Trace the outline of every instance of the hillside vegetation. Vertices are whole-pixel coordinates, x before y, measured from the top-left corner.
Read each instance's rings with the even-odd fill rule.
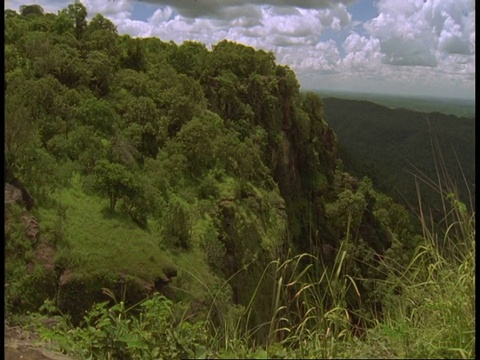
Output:
[[[114,24],[100,14],[88,21],[85,7],[78,1],[56,14],[46,14],[39,5],[22,6],[19,12],[5,10],[5,151],[4,166],[6,199],[5,254],[5,307],[7,323],[33,326],[43,338],[54,342],[64,353],[81,358],[108,359],[133,359],[239,357],[440,357],[472,356],[474,352],[474,216],[453,191],[445,198],[447,227],[433,230],[425,220],[417,232],[413,215],[373,186],[371,179],[353,177],[340,158],[336,134],[325,120],[322,100],[314,93],[300,93],[294,71],[275,62],[274,54],[224,40],[210,48],[190,40],[180,45],[154,38],[138,39],[118,34]]]
[[[370,102],[330,98],[325,98],[324,103],[325,112],[329,124],[335,131],[339,138],[339,144],[345,164],[356,176],[367,176],[373,180],[375,186],[396,199],[400,203],[417,207],[418,203],[415,181],[421,186],[423,200],[438,212],[442,212],[441,200],[430,184],[432,180],[438,188],[438,173],[442,178],[442,182],[446,181],[439,166],[447,170],[451,188],[455,183],[458,198],[465,202],[475,201],[475,119],[443,114],[438,112],[424,113],[403,109],[391,109]]]

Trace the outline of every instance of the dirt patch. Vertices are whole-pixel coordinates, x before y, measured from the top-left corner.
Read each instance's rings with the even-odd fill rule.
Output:
[[[13,327],[5,326],[5,339],[4,347],[6,360],[20,360],[18,359],[27,360],[76,360],[75,358],[66,356],[59,352],[53,350],[49,344],[40,342],[37,335],[32,332],[26,331],[18,327]]]
[[[55,254],[55,249],[51,243],[41,238],[40,242],[35,250],[35,254],[34,256],[36,261],[40,264],[47,270],[53,270],[55,266],[55,260],[54,262]]]

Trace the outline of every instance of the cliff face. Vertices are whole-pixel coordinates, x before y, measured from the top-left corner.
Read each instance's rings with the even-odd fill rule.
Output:
[[[288,104],[281,107],[281,124],[278,129],[278,141],[272,151],[275,161],[271,164],[275,180],[286,203],[290,236],[290,245],[300,251],[306,251],[316,254],[320,254],[319,249],[332,241],[329,237],[329,230],[325,223],[324,205],[325,199],[333,198],[335,194],[333,187],[334,175],[337,164],[337,140],[333,131],[323,118],[323,105],[321,99],[313,94],[300,94],[293,81],[293,90],[284,92],[288,94],[289,99],[281,99],[279,103]],[[322,233],[322,237],[312,236],[316,233]]]

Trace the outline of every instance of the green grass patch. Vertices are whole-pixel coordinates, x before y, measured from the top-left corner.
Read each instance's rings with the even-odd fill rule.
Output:
[[[108,200],[92,195],[86,194],[80,189],[79,177],[75,176],[72,182],[72,187],[61,191],[55,196],[56,200],[67,211],[64,226],[65,243],[68,244],[71,258],[74,259],[71,270],[78,274],[88,275],[104,270],[114,273],[123,273],[141,278],[148,281],[164,276],[162,268],[173,264],[168,255],[162,252],[157,245],[159,235],[154,226],[148,230],[141,229],[125,214],[108,212]],[[53,219],[56,215],[58,209],[52,208],[43,208],[39,211],[42,218]]]

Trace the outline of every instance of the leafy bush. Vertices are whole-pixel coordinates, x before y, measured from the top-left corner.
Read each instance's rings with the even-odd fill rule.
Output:
[[[122,301],[110,306],[105,302],[97,304],[85,315],[82,327],[72,327],[66,317],[53,329],[47,329],[40,320],[48,316],[36,315],[36,323],[42,339],[54,341],[64,353],[83,358],[104,359],[160,359],[204,358],[207,354],[207,347],[209,342],[204,322],[190,323],[185,317],[185,306],[179,303],[175,304],[161,295],[157,294],[152,297],[131,308],[126,308]],[[50,315],[57,313],[56,307],[50,307]]]

